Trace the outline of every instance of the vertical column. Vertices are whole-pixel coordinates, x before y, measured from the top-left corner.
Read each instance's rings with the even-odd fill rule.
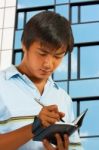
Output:
[[[16,0],[0,0],[0,8],[1,6],[0,11],[0,70],[4,69],[10,66],[12,61],[12,54],[13,46],[14,30],[15,19],[16,5]]]

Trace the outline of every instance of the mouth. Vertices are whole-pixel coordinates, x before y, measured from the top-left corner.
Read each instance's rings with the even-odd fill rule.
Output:
[[[40,69],[42,73],[47,74],[51,74],[52,72],[53,71],[49,70]]]

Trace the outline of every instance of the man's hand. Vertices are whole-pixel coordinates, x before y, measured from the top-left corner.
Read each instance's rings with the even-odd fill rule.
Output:
[[[49,125],[53,124],[58,121],[60,121],[60,118],[64,117],[65,114],[63,112],[59,112],[58,107],[55,105],[49,105],[51,106],[47,106],[43,107],[38,116],[38,117],[41,121],[41,122],[44,127],[48,127]]]
[[[56,134],[55,136],[57,141],[57,145],[55,146],[54,146],[51,144],[50,144],[48,140],[44,139],[43,142],[43,143],[45,150],[68,150],[69,142],[69,137],[66,135],[64,135],[64,140],[63,142],[59,134]]]

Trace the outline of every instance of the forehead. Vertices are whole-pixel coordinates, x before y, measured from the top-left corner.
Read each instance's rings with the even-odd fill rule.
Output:
[[[40,47],[42,51],[45,51],[50,53],[51,52],[55,52],[56,53],[61,52],[59,53],[64,52],[66,52],[66,46],[62,46],[58,47],[56,46],[55,48],[55,46],[48,43],[42,43],[44,44],[40,43]]]
[[[66,53],[67,49],[67,47],[66,46],[62,46],[58,47],[54,45],[47,43],[43,42],[43,43],[39,41],[36,41],[32,43],[30,47],[31,50],[38,50],[49,53],[55,53],[53,54],[58,53]]]

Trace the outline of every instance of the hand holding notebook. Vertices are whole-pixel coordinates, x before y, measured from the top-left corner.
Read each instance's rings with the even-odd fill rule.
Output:
[[[81,127],[84,117],[88,109],[87,109],[79,115],[72,123],[67,124],[63,123],[65,124],[58,124],[50,125],[49,127],[45,128],[41,126],[38,127],[34,133],[35,135],[33,139],[35,141],[42,141],[44,139],[48,139],[51,143],[56,145],[56,139],[54,135],[57,133],[59,133],[61,136],[63,140],[63,135],[66,134],[69,136],[73,133],[79,128]]]

